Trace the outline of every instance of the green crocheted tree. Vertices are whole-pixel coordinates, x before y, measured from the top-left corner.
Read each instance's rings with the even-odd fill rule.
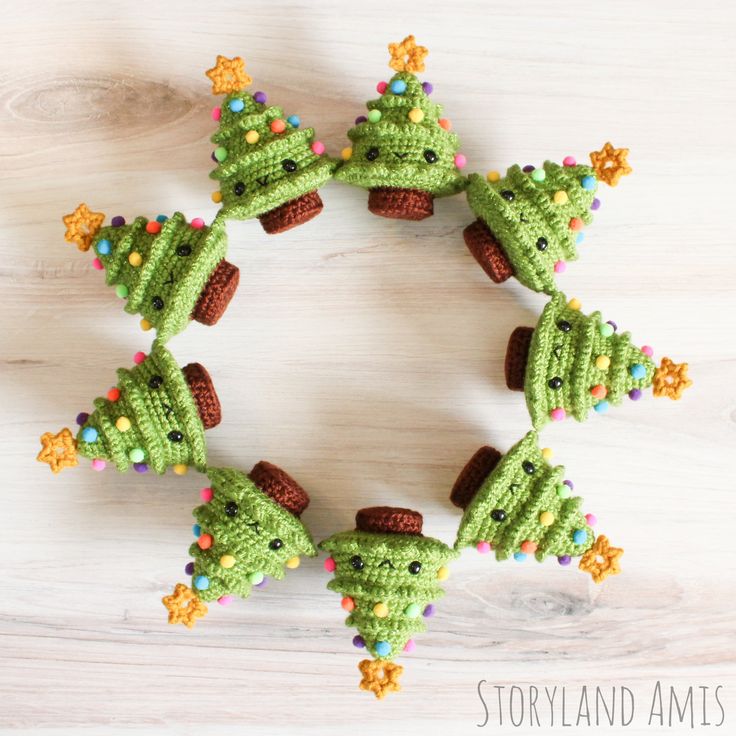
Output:
[[[605,413],[611,405],[619,404],[625,394],[634,401],[641,398],[643,390],[654,383],[654,395],[679,399],[683,390],[692,383],[687,376],[687,364],[675,364],[666,357],[657,369],[652,359],[653,350],[648,346],[638,348],[632,345],[629,333],[617,333],[615,324],[609,321],[604,323],[598,311],[588,316],[581,312],[579,302],[574,299],[568,303],[563,293],[557,293],[546,305],[535,328],[517,327],[511,335],[507,349],[505,371],[508,388],[524,391],[533,426],[538,429],[550,420],[561,421],[570,413],[577,421],[585,420],[591,407],[598,413]]]
[[[512,555],[519,562],[533,554],[539,562],[553,554],[561,565],[569,565],[573,557],[582,556],[580,568],[591,573],[597,583],[609,575],[619,573],[618,560],[623,551],[609,547],[607,539],[602,536],[594,550],[595,536],[591,527],[597,522],[592,514],[583,515],[579,509],[583,499],[571,495],[573,483],[564,479],[564,466],[550,466],[546,459],[552,455],[549,449],[539,450],[536,432],[530,432],[504,456],[493,447],[481,447],[470,460],[457,478],[450,497],[453,503],[464,510],[455,544],[456,550],[473,545],[483,554],[493,550],[497,560],[505,560]],[[604,543],[611,554],[596,560]]]
[[[170,219],[162,215],[151,221],[141,216],[128,226],[122,216],[113,217],[110,226],[100,227],[105,215],[91,211],[82,203],[75,211],[63,218],[67,227],[66,240],[77,243],[82,251],[93,247],[97,256],[93,262],[94,267],[105,272],[106,284],[115,287],[117,295],[126,301],[125,312],[142,315],[141,326],[145,331],[155,327],[158,342],[164,342],[184,329],[192,319],[207,325],[214,325],[225,311],[238,286],[239,270],[225,259],[227,239],[223,222],[207,227],[199,217],[188,223],[183,214],[176,212]]]
[[[490,172],[485,178],[478,174],[470,174],[467,192],[468,203],[478,219],[464,230],[464,237],[468,248],[489,277],[497,284],[513,276],[530,289],[549,294],[556,292],[555,275],[566,271],[566,262],[577,259],[576,247],[584,238],[582,228],[592,222],[590,211],[598,209],[600,202],[595,196],[599,179],[615,187],[621,176],[632,172],[625,159],[629,149],[614,149],[608,142],[600,152],[591,153],[592,166],[578,165],[572,156],[565,157],[562,166],[547,160],[541,168],[512,166],[503,178],[496,172]]]
[[[466,163],[464,155],[458,153],[459,142],[448,120],[442,118],[442,106],[430,101],[432,84],[420,82],[413,72],[424,71],[423,59],[428,50],[415,44],[413,36],[409,36],[400,44],[389,44],[392,60],[390,66],[397,71],[388,84],[382,81],[377,88],[382,97],[367,103],[368,115],[357,117],[355,126],[347,132],[353,146],[342,151],[344,162],[334,175],[337,180],[369,190],[368,210],[380,216],[410,220],[420,220],[433,215],[433,198],[455,194],[466,187],[466,179],[459,171]]]
[[[247,599],[253,586],[262,587],[268,578],[283,579],[285,568],[294,569],[299,566],[301,555],[316,556],[316,550],[310,534],[299,518],[309,503],[309,496],[297,482],[277,466],[263,461],[254,466],[249,476],[235,469],[207,469],[211,486],[201,490],[203,504],[194,509],[196,542],[188,550],[195,561],[188,564],[185,571],[192,576],[192,588],[178,584],[173,594],[162,599],[169,611],[169,623],[183,623],[191,628],[196,620],[208,612],[204,603],[216,600],[222,605],[229,605],[235,596]]]
[[[206,73],[213,83],[213,94],[226,94],[223,104],[213,110],[213,118],[220,124],[211,139],[216,147],[212,155],[218,166],[209,175],[220,183],[220,189],[213,194],[213,201],[222,204],[218,218],[243,220],[258,217],[265,231],[272,234],[279,233],[306,222],[320,213],[323,205],[317,189],[330,179],[337,163],[325,155],[325,146],[314,138],[314,130],[310,128],[299,129],[300,119],[295,114],[285,117],[281,108],[266,105],[266,96],[262,91],[251,94],[244,90],[253,81],[245,74],[243,59],[218,56],[216,66]]]
[[[336,575],[328,584],[327,588],[342,594],[342,607],[349,612],[345,624],[357,628],[358,634],[353,640],[355,647],[366,648],[376,661],[364,660],[358,665],[364,677],[359,687],[373,692],[380,698],[390,691],[400,689],[397,680],[403,668],[390,662],[403,651],[408,652],[414,650],[412,635],[425,630],[424,618],[433,614],[433,602],[445,594],[439,583],[449,575],[446,563],[458,555],[439,540],[422,536],[422,515],[407,509],[388,507],[373,507],[360,510],[356,516],[356,530],[338,533],[320,543],[319,547],[331,554],[324,567]]]
[[[221,419],[220,403],[208,372],[198,362],[180,368],[171,354],[161,345],[154,345],[150,354],[137,353],[134,359],[137,364],[133,369],[118,369],[118,384],[107,392],[107,397],[94,399],[95,410],[90,414],[83,412],[78,415],[77,422],[80,426],[75,443],[58,444],[64,439],[72,440],[68,428],[55,436],[48,433],[42,437],[43,450],[37,459],[49,463],[54,472],[76,464],[76,454],[89,458],[95,470],[103,470],[109,460],[124,473],[132,464],[137,472],[146,472],[150,469],[161,475],[171,465],[178,474],[184,474],[190,465],[201,471],[206,468],[206,449],[204,431],[217,425]],[[61,447],[67,462],[60,467],[50,461],[54,457],[48,451]]]

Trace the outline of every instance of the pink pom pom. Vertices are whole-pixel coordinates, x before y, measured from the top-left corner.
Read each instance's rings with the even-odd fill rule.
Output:
[[[649,357],[653,356],[654,352],[652,347],[648,345],[645,345],[641,347],[641,352]]]
[[[136,365],[140,365],[146,358],[147,357],[145,353],[141,351],[139,351],[135,353],[133,357],[133,361]]]
[[[220,121],[221,117],[221,108],[218,106],[213,108],[211,113],[213,121]]]
[[[566,418],[566,414],[565,409],[561,407],[557,407],[550,412],[550,418],[554,421],[561,421]]]
[[[204,220],[201,218],[195,218],[191,221],[190,226],[195,229],[202,229],[205,225]]]
[[[104,265],[103,264],[99,258],[94,258],[93,262],[92,260],[92,265],[94,269],[98,270],[102,270],[104,269]]]
[[[413,639],[409,639],[404,646],[403,651],[409,653],[414,651],[416,647],[416,643]]]
[[[376,89],[378,93],[383,95],[385,92],[388,86],[387,82],[383,81],[382,81],[377,84]]]
[[[486,554],[490,552],[491,548],[490,544],[486,541],[479,541],[476,546],[477,549],[480,554]]]
[[[454,160],[455,166],[460,169],[464,168],[467,163],[466,157],[462,154],[459,153],[455,155]]]
[[[208,503],[212,500],[213,496],[213,492],[211,487],[205,487],[200,490],[200,497],[204,503]]]
[[[234,598],[232,595],[223,595],[217,599],[217,601],[220,605],[225,606],[229,605],[233,602]]]
[[[561,260],[557,260],[554,265],[554,269],[555,273],[564,273],[566,270],[566,262]]]
[[[106,466],[106,462],[101,459],[94,459],[91,464],[93,470],[98,471],[103,471]]]
[[[587,524],[592,527],[596,525],[597,521],[597,519],[595,515],[590,513],[585,515],[585,519]]]
[[[576,165],[576,159],[572,156],[566,156],[563,160],[563,164],[564,166],[571,167]]]
[[[336,568],[336,564],[334,558],[328,557],[324,562],[324,569],[329,573],[333,573]]]
[[[324,144],[320,141],[316,141],[312,143],[311,148],[312,152],[317,155],[321,155],[325,152],[325,148]]]

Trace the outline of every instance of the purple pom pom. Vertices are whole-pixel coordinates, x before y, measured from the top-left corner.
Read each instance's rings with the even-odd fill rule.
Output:
[[[122,216],[114,216],[111,221],[111,225],[114,227],[120,227],[125,225],[125,218]]]

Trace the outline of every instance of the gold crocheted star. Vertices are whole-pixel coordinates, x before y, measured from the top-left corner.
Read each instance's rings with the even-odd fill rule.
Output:
[[[81,203],[73,212],[62,217],[63,221],[66,226],[65,241],[76,243],[80,251],[88,251],[92,243],[94,237],[101,227],[105,217],[104,213],[91,212],[85,203]]]
[[[630,174],[632,170],[628,163],[626,158],[630,150],[626,148],[615,149],[610,142],[606,142],[601,151],[595,151],[590,153],[590,157],[592,165],[598,179],[613,187],[617,185],[622,176]]]
[[[42,435],[40,439],[42,445],[42,449],[37,456],[37,461],[47,463],[55,474],[68,467],[75,467],[78,463],[76,449],[76,441],[71,432],[68,428],[64,428],[57,433],[47,432]]]
[[[218,54],[215,66],[205,72],[207,77],[212,81],[212,95],[228,94],[242,90],[248,87],[253,81],[251,77],[244,70],[245,62],[241,57],[235,57],[231,59]]]
[[[175,587],[173,594],[162,598],[162,602],[169,612],[168,619],[168,624],[174,624],[181,623],[189,628],[193,627],[197,619],[202,618],[207,614],[208,608],[189,587],[179,582]]]
[[[592,577],[595,583],[601,583],[604,579],[610,575],[615,575],[621,572],[619,561],[624,552],[623,548],[616,548],[611,546],[607,537],[603,535],[599,535],[592,546],[582,557],[579,564],[579,569],[589,573]]]
[[[403,666],[394,663],[378,660],[370,660],[366,659],[361,661],[358,666],[362,676],[360,684],[360,689],[375,693],[376,698],[381,699],[390,692],[397,692],[401,690],[399,679],[403,671]]]
[[[682,396],[683,391],[693,384],[688,375],[688,363],[677,364],[667,357],[663,357],[660,366],[656,369],[653,381],[653,394],[658,397],[665,396],[673,400],[679,400]]]
[[[413,35],[408,35],[401,43],[391,43],[387,46],[391,56],[389,64],[390,68],[400,72],[404,71],[413,73],[425,71],[424,59],[429,52],[427,48],[416,44],[415,39]]]

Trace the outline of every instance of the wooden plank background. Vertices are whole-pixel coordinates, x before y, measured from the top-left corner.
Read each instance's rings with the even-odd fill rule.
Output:
[[[638,697],[633,725],[600,730],[630,734],[677,731],[647,726],[648,697],[657,681],[680,688],[721,685],[727,724],[736,718],[734,650],[734,327],[736,247],[731,217],[736,164],[733,141],[736,11],[717,0],[597,3],[419,2],[92,2],[11,3],[4,9],[0,55],[1,360],[3,504],[0,588],[0,726],[24,733],[94,733],[343,734],[521,733],[492,712],[487,729],[476,683],[529,686],[628,686]],[[585,154],[607,140],[630,147],[634,174],[604,196],[579,260],[560,281],[565,290],[675,360],[689,360],[695,385],[679,403],[646,399],[580,425],[570,421],[543,434],[610,538],[625,548],[624,574],[599,586],[555,564],[496,564],[469,551],[455,564],[440,611],[405,663],[404,691],[380,703],[357,689],[357,661],[336,595],[326,592],[321,560],[310,560],[285,580],[228,609],[216,609],[193,631],[167,626],[160,598],[182,577],[201,477],[96,474],[84,466],[55,477],[34,460],[41,432],[69,424],[148,341],[85,257],[63,241],[61,217],[83,199],[110,216],[169,213],[212,218],[208,68],[217,52],[245,57],[256,87],[317,130],[333,155],[345,145],[345,131],[388,74],[386,44],[410,32],[431,49],[426,73],[462,141],[472,171]],[[460,234],[470,215],[462,196],[437,202],[436,216],[417,225],[380,219],[367,213],[365,192],[331,183],[323,189],[324,213],[310,224],[278,237],[265,236],[256,221],[232,224],[230,259],[241,267],[240,291],[217,328],[194,325],[170,344],[181,364],[198,359],[211,370],[224,406],[224,422],[208,434],[212,463],[248,468],[262,457],[288,468],[313,495],[305,519],[318,539],[349,526],[360,506],[389,503],[421,509],[427,533],[452,542],[459,517],[446,496],[468,455],[485,442],[506,450],[529,425],[522,397],[505,389],[501,367],[507,337],[516,324],[532,325],[545,300],[514,283],[494,286],[469,257]],[[710,722],[721,718],[711,696]]]

